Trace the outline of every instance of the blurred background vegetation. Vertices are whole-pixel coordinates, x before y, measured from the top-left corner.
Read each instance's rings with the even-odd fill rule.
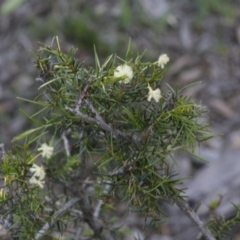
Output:
[[[203,83],[190,92],[214,109],[214,113],[210,115],[213,120],[223,121],[234,115],[234,108],[238,106],[235,101],[240,101],[234,92],[239,91],[239,87],[232,87],[237,83],[234,74],[238,75],[239,71],[234,73],[239,63],[239,44],[240,40],[239,11],[240,1],[208,0],[180,1],[152,0],[148,1],[140,0],[136,1],[126,0],[113,1],[103,0],[83,1],[50,0],[42,2],[34,0],[7,0],[1,1],[0,12],[1,41],[0,48],[1,57],[0,64],[0,106],[1,122],[0,141],[9,143],[13,135],[24,129],[24,120],[18,113],[19,107],[24,107],[21,102],[16,102],[16,96],[31,97],[37,93],[35,79],[38,74],[34,68],[33,58],[29,50],[36,51],[41,43],[50,44],[54,36],[58,35],[66,51],[73,45],[79,49],[77,57],[88,64],[93,64],[93,47],[95,43],[99,55],[103,59],[115,51],[120,55],[124,53],[128,42],[131,37],[133,50],[137,52],[147,51],[146,58],[153,61],[162,53],[167,53],[171,59],[169,72],[165,79],[177,85],[183,85],[200,79]],[[209,98],[214,98],[211,102]]]
[[[147,49],[145,58],[155,61],[162,52],[169,55],[171,60],[166,74],[163,81],[163,89],[166,82],[174,86],[182,86],[197,81],[202,82],[187,90],[186,94],[194,97],[198,103],[201,102],[209,108],[209,121],[213,122],[212,126],[213,130],[223,133],[222,137],[216,138],[206,144],[202,148],[201,154],[212,162],[218,161],[224,151],[234,152],[240,150],[240,113],[239,109],[240,101],[240,0],[234,0],[134,0],[121,0],[117,1],[105,0],[69,0],[48,0],[44,1],[30,0],[0,0],[0,142],[5,143],[7,147],[11,147],[11,138],[30,127],[29,122],[20,112],[21,107],[30,113],[34,112],[33,106],[16,99],[16,97],[33,98],[39,94],[35,79],[39,75],[34,66],[34,59],[29,50],[36,52],[41,45],[38,43],[51,44],[53,37],[57,35],[60,40],[63,51],[67,51],[73,46],[78,48],[77,57],[87,65],[94,64],[93,44],[97,49],[98,55],[103,59],[115,52],[120,56],[125,53],[129,39],[131,38],[133,51],[140,53]],[[197,162],[193,159],[183,158],[183,175],[192,174],[193,168],[201,168],[203,164]]]

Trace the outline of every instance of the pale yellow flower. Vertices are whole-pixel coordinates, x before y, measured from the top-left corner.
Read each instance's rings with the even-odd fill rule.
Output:
[[[43,166],[39,166],[35,164],[33,164],[33,166],[28,170],[31,172],[32,172],[34,177],[38,177],[40,180],[44,179],[44,178],[46,174],[44,169]]]
[[[30,184],[38,186],[38,187],[43,188],[45,183],[46,182],[42,179],[38,179],[34,176],[32,176],[29,180],[29,182]]]
[[[124,79],[118,82],[122,82],[126,84],[131,82],[131,81],[133,77],[133,71],[131,67],[125,64],[126,65],[121,65],[116,68],[114,72],[114,77],[118,78],[122,78]]]
[[[154,90],[152,89],[150,85],[148,85],[148,87],[149,91],[147,100],[150,101],[151,101],[152,97],[156,102],[160,102],[159,101],[162,96],[161,97],[161,92],[159,88],[158,88]]]
[[[42,157],[50,158],[53,154],[54,148],[51,146],[49,146],[45,143],[43,143],[39,149],[38,147],[38,151],[42,151]]]
[[[165,66],[169,61],[170,60],[168,56],[166,55],[168,54],[161,54],[159,57],[158,62],[158,66],[162,68],[163,70]]]

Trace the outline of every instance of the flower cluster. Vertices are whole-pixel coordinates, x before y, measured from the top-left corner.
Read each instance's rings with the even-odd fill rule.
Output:
[[[32,177],[29,179],[29,183],[33,185],[35,185],[41,188],[43,188],[45,183],[44,179],[46,174],[44,169],[43,166],[39,166],[35,164],[33,164],[33,166],[28,170],[33,173]]]
[[[31,168],[30,167],[29,171],[34,174],[32,176],[29,180],[29,183],[33,185],[35,185],[41,188],[43,188],[45,183],[45,181],[44,179],[46,174],[44,169],[43,166],[38,166],[37,164],[33,164]],[[42,158],[43,157],[49,159],[53,154],[54,148],[51,146],[49,146],[45,143],[43,143],[40,148],[36,149],[39,151],[41,151]]]
[[[121,83],[127,84],[130,83],[133,77],[133,70],[130,66],[125,64],[126,65],[121,65],[116,68],[114,72],[114,77],[118,78],[122,78],[123,80],[118,81]],[[156,102],[159,102],[160,98],[162,97],[161,92],[162,91],[158,88],[154,90],[153,91],[152,87],[148,84],[149,93],[148,94],[147,100],[150,101],[151,101],[152,97]],[[165,65],[169,62],[170,59],[169,58],[166,54],[161,54],[159,57],[158,61],[156,62],[159,67],[161,67],[161,69],[164,69]]]

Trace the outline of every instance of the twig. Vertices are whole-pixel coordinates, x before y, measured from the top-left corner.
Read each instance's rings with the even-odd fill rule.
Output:
[[[67,137],[67,135],[71,132],[70,129],[66,131],[63,131],[62,135],[61,136],[63,140],[65,150],[68,157],[70,157],[70,146],[69,141]]]
[[[90,86],[90,79],[89,81],[88,79],[87,84],[83,91],[82,90],[81,96],[80,96],[75,108],[76,111],[81,107],[83,99],[86,98],[88,90]]]
[[[93,213],[93,217],[98,218],[100,213],[101,208],[103,201],[102,199],[99,199],[96,205]],[[103,194],[108,192],[108,191],[110,187],[109,180],[108,183],[107,181],[103,190]]]
[[[120,136],[126,140],[131,141],[138,145],[139,145],[140,140],[143,137],[136,134],[133,135],[127,134],[111,127],[111,126],[106,123],[98,112],[90,102],[88,99],[83,99],[86,98],[87,92],[90,86],[90,81],[89,81],[82,93],[77,103],[76,104],[75,109],[65,106],[65,109],[80,117],[85,121],[89,123],[98,125],[99,127],[108,132],[110,132],[116,137]],[[83,100],[89,107],[93,114],[94,113],[95,114],[95,118],[90,117],[89,115],[83,114],[80,110],[80,108],[83,102]]]
[[[198,216],[189,205],[188,203],[181,199],[178,198],[174,200],[178,206],[192,221],[197,227],[205,238],[207,240],[216,240],[216,239],[209,230],[205,227],[203,223]]]
[[[82,226],[78,226],[76,235],[75,236],[74,240],[79,240],[80,238],[80,236],[82,232]]]
[[[97,121],[104,122],[104,121],[98,112],[90,102],[87,98],[85,101],[89,107],[91,111],[95,114]]]
[[[92,207],[88,199],[88,195],[84,190],[84,189],[88,184],[92,184],[93,183],[88,180],[90,178],[86,178],[86,180],[82,183],[80,193],[75,189],[71,186],[63,182],[62,182],[65,186],[69,188],[73,195],[80,194],[82,198],[78,198],[80,209],[81,207],[83,221],[85,221],[93,231],[94,232],[94,236],[102,240],[114,240],[111,235],[109,231],[105,228],[103,234],[103,224],[102,220],[98,218],[98,217],[100,210],[100,206],[98,205],[102,202],[99,202],[95,208],[95,211],[93,211]],[[45,227],[46,229],[45,233],[49,228],[47,224],[45,224],[43,228]],[[53,219],[55,217],[55,213],[54,215]],[[56,214],[57,216],[57,211]]]
[[[102,233],[103,227],[103,222],[98,218],[94,217],[91,206],[87,197],[86,194],[85,195],[84,192],[80,195],[84,196],[80,199],[80,206],[83,213],[83,219],[85,219],[85,220],[94,232],[94,236],[102,240],[114,240],[114,239],[109,232],[108,232],[106,228],[105,229],[104,233]]]
[[[108,132],[114,133],[112,134],[116,136],[116,137],[119,136],[123,137],[125,139],[130,140],[130,136],[127,134],[118,130],[113,129],[113,128],[103,121],[101,121],[98,119],[93,118],[88,115],[84,114],[78,109],[73,109],[69,107],[66,106],[65,109],[71,112],[77,116],[81,118],[88,123],[95,124],[104,130]]]
[[[36,234],[34,239],[36,240],[39,239],[44,236],[47,231],[49,230],[52,225],[54,225],[55,221],[54,219],[60,216],[61,215],[74,205],[82,199],[79,197],[75,197],[70,200],[60,209],[54,214],[51,221],[46,223],[38,233]]]
[[[83,127],[80,131],[79,136],[80,145],[79,146],[80,158],[81,164],[80,162],[80,167],[84,168],[85,170],[86,166],[86,154],[84,150],[84,143],[83,139],[85,134],[85,131]],[[78,172],[79,172],[80,175],[80,168]]]
[[[126,171],[125,169],[121,167],[121,168],[112,172],[111,171],[109,175],[112,176],[117,176],[124,175]]]

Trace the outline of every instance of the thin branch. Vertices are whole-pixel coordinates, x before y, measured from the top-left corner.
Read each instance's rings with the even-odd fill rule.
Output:
[[[103,232],[104,225],[103,227],[103,221],[96,216],[99,215],[100,207],[98,210],[99,205],[96,206],[95,211],[93,211],[92,207],[88,199],[88,195],[84,190],[84,189],[88,184],[92,184],[93,183],[88,180],[90,178],[88,178],[82,183],[80,193],[70,185],[66,184],[67,183],[62,182],[74,195],[79,194],[81,195],[81,198],[78,198],[80,209],[81,207],[82,215],[82,220],[86,222],[93,231],[94,232],[94,236],[102,240],[114,240],[106,227]]]
[[[81,130],[80,128],[79,137],[80,143],[79,148],[80,156],[80,160],[81,162],[80,167],[85,169],[86,167],[86,152],[84,150],[84,143],[83,138],[84,140],[85,131],[83,127]],[[79,168],[79,174],[81,173]]]
[[[82,90],[81,96],[80,96],[75,108],[76,112],[81,106],[84,98],[86,98],[88,90],[90,86],[90,81],[91,83],[90,78],[87,82],[87,84],[83,91]]]
[[[82,184],[80,193],[82,197],[81,198],[79,201],[79,205],[81,209],[82,213],[82,218],[89,226],[93,231],[94,232],[94,236],[102,240],[114,240],[109,231],[108,231],[106,227],[103,232],[104,224],[102,220],[98,218],[100,212],[100,208],[102,203],[100,200],[96,206],[94,212],[88,198],[88,194],[85,193],[84,189],[88,181],[88,177],[86,180],[86,184],[84,181],[83,184]],[[107,191],[108,184],[106,182],[106,187],[105,191]]]
[[[80,236],[82,232],[82,223],[81,226],[78,226],[76,234],[74,240],[79,240],[80,238]]]
[[[71,149],[68,138],[67,139],[67,135],[71,132],[70,128],[69,130],[65,131],[64,130],[61,136],[62,137],[65,150],[68,157],[70,157],[70,149]]]
[[[98,126],[104,130],[108,132],[110,132],[117,137],[119,136],[130,141],[130,137],[129,135],[125,133],[115,129],[110,126],[104,121],[102,121],[98,119],[93,118],[86,114],[84,114],[78,109],[73,109],[69,107],[66,106],[65,109],[69,111],[77,116],[81,118],[88,123],[94,124]]]
[[[85,101],[89,107],[91,111],[95,114],[97,120],[101,122],[105,122],[104,121],[98,112],[90,102],[87,98]]]
[[[101,208],[103,201],[102,199],[99,199],[96,205],[93,213],[93,217],[98,218],[101,210]],[[107,181],[103,190],[103,194],[108,193],[108,191],[110,187],[109,180],[108,183]]]
[[[49,230],[52,225],[54,225],[55,221],[54,219],[57,218],[78,202],[79,202],[81,198],[79,197],[75,197],[70,200],[60,209],[54,214],[51,221],[46,223],[38,233],[36,234],[34,239],[36,240],[39,239],[45,235],[48,230]]]
[[[94,212],[93,214],[92,208],[87,196],[85,195],[83,191],[81,195],[83,196],[80,200],[80,205],[83,215],[83,219],[85,219],[85,220],[94,232],[94,236],[102,240],[114,240],[109,231],[107,231],[106,227],[104,233],[102,233],[103,231],[103,221],[98,218],[94,217]]]
[[[97,203],[94,210],[93,215],[94,218],[98,218],[100,213],[101,208],[103,201],[104,200],[100,199],[97,201]]]
[[[132,170],[136,164],[137,163],[136,159],[134,159],[132,160],[124,163],[123,167],[120,168],[111,172],[110,172],[109,176],[115,176],[124,175],[130,172],[130,170]]]
[[[88,115],[81,112],[79,108],[80,104],[79,106],[80,102],[82,105],[82,98],[81,96],[77,104],[76,105],[75,109],[74,109],[67,106],[64,108],[69,111],[75,115],[83,119],[85,122],[97,125],[98,126],[102,129],[108,132],[110,132],[116,137],[121,137],[128,141],[132,142],[138,146],[142,138],[142,135],[138,134],[133,134],[125,133],[116,129],[115,129],[105,122],[98,112],[88,100],[85,100],[90,109],[95,115],[96,116],[95,118],[91,117]]]
[[[178,199],[174,199],[179,208],[188,216],[197,227],[205,238],[207,240],[216,240],[216,239],[203,223],[198,216],[189,205],[188,203],[181,199],[177,198]]]
[[[126,171],[123,167],[120,168],[112,172],[111,171],[109,175],[112,176],[117,176],[124,175]]]

